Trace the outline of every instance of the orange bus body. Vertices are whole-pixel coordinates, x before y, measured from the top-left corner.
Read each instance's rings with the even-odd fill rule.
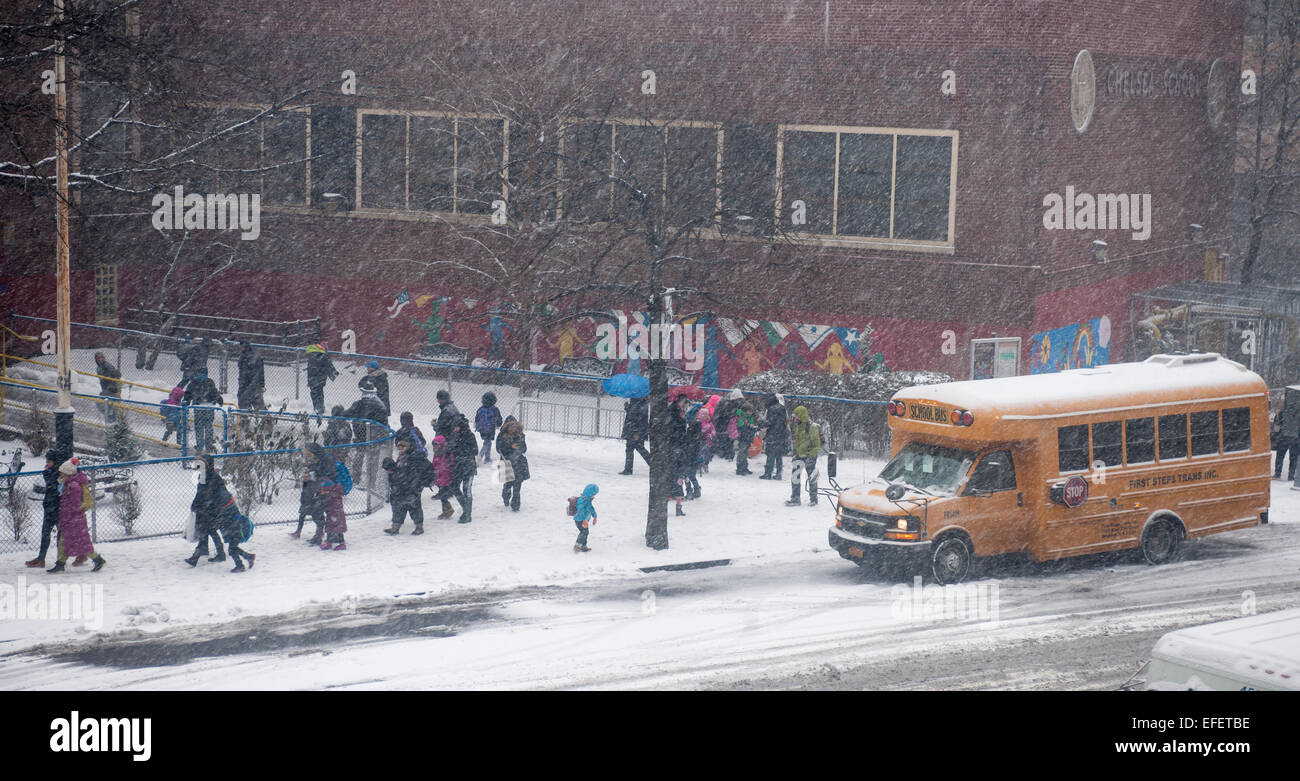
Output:
[[[1180,540],[1267,523],[1271,471],[1266,385],[1258,375],[1213,353],[1175,356],[1157,355],[1145,361],[1049,374],[911,387],[898,391],[891,401],[891,457],[941,447],[973,454],[970,468],[950,492],[917,490],[909,486],[904,497],[886,498],[884,481],[844,490],[830,544],[845,558],[864,565],[888,555],[907,557],[942,583],[963,579],[970,566],[959,559],[1025,552],[1040,561],[1139,547],[1152,563],[1172,557]]]

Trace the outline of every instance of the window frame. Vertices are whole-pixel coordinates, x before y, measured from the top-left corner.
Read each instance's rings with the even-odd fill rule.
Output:
[[[790,233],[794,240],[821,244],[825,246],[860,246],[948,253],[955,253],[956,233],[956,201],[960,130],[834,125],[778,124],[777,129],[775,221],[777,225],[783,225],[785,170],[785,132],[833,133],[835,137],[835,168],[832,187],[832,234]],[[951,149],[949,165],[947,239],[943,241],[895,238],[895,219],[897,203],[898,146],[899,136],[951,137]],[[889,237],[871,237],[842,235],[838,233],[841,138],[845,134],[892,135],[892,147],[889,200],[890,204]]]
[[[97,325],[117,325],[119,320],[119,309],[118,264],[114,263],[94,265],[94,320]],[[111,315],[101,304],[111,301]]]

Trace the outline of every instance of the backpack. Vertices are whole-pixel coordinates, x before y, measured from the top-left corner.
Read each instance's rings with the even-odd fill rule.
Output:
[[[578,503],[580,497],[576,496],[572,496],[568,498],[566,514],[571,517],[576,516]]]
[[[476,415],[475,425],[475,429],[481,433],[494,431],[497,418],[494,407],[480,407]]]
[[[241,542],[247,542],[253,535],[254,529],[254,525],[251,519],[241,513],[237,516],[242,534]]]
[[[353,489],[353,481],[349,471],[345,465],[340,461],[336,461],[336,480],[343,488],[343,494],[347,494]]]

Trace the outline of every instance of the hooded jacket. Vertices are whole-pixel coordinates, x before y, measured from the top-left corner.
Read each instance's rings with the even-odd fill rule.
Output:
[[[798,458],[813,458],[819,455],[822,446],[819,428],[810,422],[807,408],[801,405],[794,409],[795,422],[791,428],[794,455]]]
[[[528,480],[530,476],[527,458],[523,455],[527,452],[526,438],[522,425],[512,416],[507,418],[496,441],[498,454],[510,463],[517,481]]]
[[[60,495],[59,514],[59,544],[62,554],[69,556],[89,555],[94,552],[85,513],[80,507],[84,490],[90,484],[85,472],[78,471],[71,475],[63,476]]]
[[[325,349],[321,344],[306,347],[307,369],[307,385],[311,388],[322,388],[328,381],[337,377],[338,373],[334,366]]]
[[[574,517],[574,522],[583,522],[597,519],[597,513],[593,503],[594,496],[598,493],[599,489],[595,483],[586,485],[576,503],[576,511]]]

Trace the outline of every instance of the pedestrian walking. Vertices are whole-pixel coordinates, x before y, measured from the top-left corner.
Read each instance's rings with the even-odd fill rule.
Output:
[[[196,451],[203,453],[211,452],[214,444],[213,429],[215,410],[211,407],[220,407],[224,402],[214,383],[204,372],[199,371],[186,388],[182,401],[183,405],[195,407],[193,414]]]
[[[46,454],[46,460],[43,472],[44,488],[42,499],[43,518],[40,547],[37,558],[25,562],[25,566],[33,568],[46,566],[46,557],[53,532],[58,529],[60,520],[60,495],[61,491],[59,467],[71,455],[51,448]]]
[[[714,394],[697,412],[697,420],[701,425],[700,445],[699,470],[708,473],[709,465],[713,455],[713,442],[717,432],[714,422],[714,410],[720,397]]]
[[[209,537],[217,552],[207,560],[214,563],[226,561],[226,552],[220,532],[222,521],[221,510],[234,501],[223,479],[215,469],[214,459],[209,454],[202,454],[196,459],[200,468],[198,485],[190,509],[194,516],[196,547],[191,556],[183,561],[192,567],[196,566],[200,558],[210,556]]]
[[[504,504],[516,512],[520,509],[522,483],[530,477],[529,464],[525,454],[527,450],[526,437],[521,423],[511,415],[505,421],[497,438],[497,450],[503,461],[502,468],[508,469],[510,480],[504,481],[502,496]]]
[[[766,455],[765,467],[760,479],[782,480],[783,459],[790,446],[790,432],[789,423],[785,410],[783,397],[779,394],[772,394],[766,400],[764,424],[765,428],[764,439],[764,451]]]
[[[346,419],[346,409],[341,405],[333,405],[331,412],[331,419],[327,425],[322,438],[324,447],[349,444],[353,442],[353,432],[352,427]]]
[[[649,432],[648,403],[647,398],[633,398],[626,401],[624,405],[625,415],[621,435],[625,443],[625,463],[621,475],[633,475],[634,453],[639,453],[648,466],[650,462],[650,456],[645,443]]]
[[[480,407],[476,414],[475,421],[475,429],[480,435],[482,439],[482,446],[479,452],[479,456],[485,464],[491,461],[492,444],[498,428],[502,427],[502,418],[500,410],[496,407],[497,397],[492,391],[483,394]]]
[[[749,475],[753,474],[748,465],[748,450],[755,436],[757,428],[756,416],[751,402],[746,400],[737,407],[733,420],[735,435],[735,459],[737,475]]]
[[[237,401],[240,409],[262,410],[266,408],[264,397],[265,381],[264,360],[258,351],[248,341],[240,341],[241,351],[238,359],[237,392]]]
[[[399,440],[396,445],[397,459],[387,458],[383,459],[383,468],[388,475],[389,487],[388,500],[392,509],[392,524],[384,533],[391,535],[399,534],[405,518],[409,515],[414,525],[413,535],[422,535],[424,519],[420,497],[427,473],[431,468],[429,462],[417,454],[409,440]]]
[[[385,409],[385,418],[391,415],[391,405],[388,375],[380,366],[377,360],[369,360],[366,365],[367,372],[363,380],[370,379],[370,385],[376,392]]]
[[[208,368],[209,344],[205,338],[204,344],[192,343],[190,334],[186,334],[184,343],[177,351],[177,356],[181,363],[182,375],[181,386],[188,389],[188,385],[201,373],[206,374]]]
[[[598,517],[593,501],[599,490],[598,486],[593,483],[587,485],[576,499],[573,520],[579,532],[573,548],[574,552],[587,552],[591,550],[587,545],[590,527],[595,525]]]
[[[736,410],[743,401],[743,394],[738,389],[734,389],[716,404],[713,411],[713,421],[718,430],[714,443],[714,454],[720,458],[729,462],[735,459],[735,438],[740,435],[733,425]]]
[[[313,442],[303,446],[304,464],[302,492],[300,496],[300,521],[297,531],[289,536],[296,538],[300,535],[305,517],[309,515],[315,523],[315,534],[307,541],[307,545],[318,546],[324,543],[327,523],[326,508],[326,497],[321,488],[326,477],[335,474],[336,470],[335,462],[322,445]]]
[[[440,519],[449,519],[454,514],[454,510],[449,500],[457,495],[457,486],[453,485],[452,475],[453,471],[454,457],[448,447],[445,437],[438,435],[433,438],[431,445],[433,453],[431,460],[433,472],[433,486],[435,490],[434,499],[440,501],[442,506],[442,512],[436,517]]]
[[[461,414],[456,406],[451,400],[449,391],[441,389],[436,392],[436,399],[440,410],[437,418],[431,422],[435,434],[443,436],[448,441],[449,445],[455,445],[455,441],[451,435],[454,422]]]
[[[819,475],[817,469],[817,460],[822,446],[819,427],[810,421],[808,411],[803,405],[794,408],[794,423],[791,429],[793,452],[791,480],[792,488],[791,499],[785,503],[789,506],[800,506],[800,490],[801,478],[806,479],[810,505],[818,504],[817,483]]]
[[[324,414],[324,390],[326,383],[336,378],[338,374],[323,344],[310,345],[305,349],[307,368],[307,384],[315,413],[319,415]]]
[[[165,443],[172,434],[176,433],[176,443],[180,444],[184,436],[184,424],[181,405],[184,397],[184,388],[177,386],[172,389],[167,398],[160,404],[160,410],[165,426],[165,430],[162,439]]]
[[[669,450],[670,490],[670,497],[675,503],[677,516],[684,516],[683,501],[688,496],[690,476],[694,469],[697,459],[696,448],[689,435],[689,425],[686,420],[689,401],[685,396],[679,396],[669,409],[670,414],[667,446]]]
[[[102,411],[104,424],[109,427],[116,419],[119,413],[118,406],[121,396],[121,374],[118,368],[108,361],[102,352],[95,352],[94,359],[100,386],[100,396],[104,399]]]
[[[325,528],[326,540],[319,546],[322,551],[341,551],[346,550],[345,534],[347,530],[346,516],[343,505],[343,497],[345,493],[345,486],[339,481],[347,472],[341,462],[335,462],[333,470],[329,470],[320,477],[320,492],[323,498],[326,521]]]
[[[415,426],[413,415],[410,411],[403,411],[400,416],[400,427],[395,433],[395,441],[407,440],[411,442],[414,452],[425,458],[429,456],[425,438],[421,431]]]
[[[458,414],[452,423],[452,436],[447,440],[453,456],[452,473],[452,483],[455,487],[455,494],[463,512],[458,519],[459,523],[472,523],[472,509],[473,499],[472,488],[477,469],[476,460],[478,449],[474,435],[465,416]]]
[[[93,490],[85,473],[79,470],[79,460],[73,457],[64,461],[58,468],[60,486],[58,558],[54,567],[46,572],[53,573],[65,572],[67,556],[75,556],[74,566],[84,563],[88,556],[95,563],[92,571],[99,571],[105,564],[104,558],[94,550],[85,513],[94,503]]]
[[[1287,470],[1287,480],[1294,481],[1297,470],[1297,460],[1300,455],[1300,432],[1286,430],[1285,421],[1287,417],[1285,406],[1282,410],[1278,411],[1270,427],[1273,447],[1275,451],[1274,470],[1273,478],[1281,478],[1284,464],[1289,456],[1289,466]]]

